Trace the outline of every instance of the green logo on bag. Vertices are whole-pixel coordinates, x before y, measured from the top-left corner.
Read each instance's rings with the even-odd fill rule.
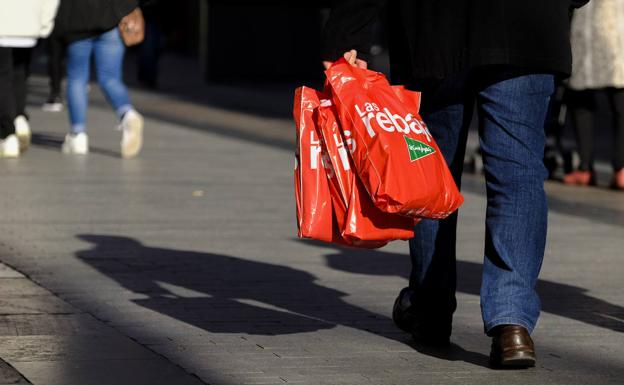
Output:
[[[410,158],[410,161],[414,161],[435,153],[435,149],[432,147],[420,141],[412,139],[406,136],[404,136],[407,145]]]

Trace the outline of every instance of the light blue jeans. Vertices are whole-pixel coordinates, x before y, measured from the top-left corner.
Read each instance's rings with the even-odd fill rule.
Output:
[[[467,133],[475,103],[479,120],[480,146],[483,158],[487,193],[484,258],[481,292],[481,306],[485,332],[498,325],[507,324],[523,325],[531,332],[535,327],[541,307],[535,286],[544,256],[547,225],[547,202],[543,186],[547,173],[543,163],[545,140],[544,125],[550,98],[554,90],[554,76],[549,74],[528,74],[502,67],[493,67],[479,73],[470,73],[446,80],[423,92],[422,115],[443,153],[458,185],[460,184],[466,144]],[[415,228],[415,237],[410,242],[410,252],[412,263],[410,286],[413,290],[412,302],[423,318],[423,322],[439,332],[450,334],[452,315],[456,307],[455,293],[456,289],[456,271],[456,235],[457,213],[442,221],[424,220]]]
[[[125,48],[117,27],[98,36],[73,42],[67,47],[67,100],[72,134],[86,131],[86,113],[88,105],[88,83],[90,76],[90,62],[93,54],[95,65],[95,71],[99,85],[120,119],[128,111],[132,108],[127,89],[122,79],[122,68]]]

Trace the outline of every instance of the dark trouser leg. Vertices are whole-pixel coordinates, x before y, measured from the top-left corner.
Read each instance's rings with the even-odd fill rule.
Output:
[[[614,89],[609,91],[609,95],[613,117],[614,133],[614,144],[613,167],[616,172],[624,168],[624,89],[620,88],[621,89]]]
[[[31,54],[32,48],[13,48],[13,89],[15,100],[16,116],[22,115],[26,115],[25,109],[26,109],[27,86],[26,82],[29,75],[29,71]]]
[[[15,115],[15,104],[12,84],[13,80],[13,69],[12,48],[0,47],[0,140],[4,139],[8,136],[15,133],[15,130],[13,122]]]
[[[575,130],[580,160],[579,170],[583,171],[592,171],[594,162],[594,144],[595,140],[594,125],[595,95],[594,91],[570,91],[569,98],[569,106],[573,123]]]
[[[63,62],[65,50],[64,44],[62,40],[56,36],[52,36],[47,40],[48,56],[48,73],[50,81],[50,93],[53,98],[61,95],[61,85],[63,74]]]
[[[410,279],[410,288],[413,292],[411,301],[418,316],[420,325],[424,331],[449,336],[451,331],[452,316],[456,308],[456,252],[455,248],[456,236],[457,212],[443,220],[424,220],[415,227],[415,237],[410,240],[410,253],[412,264]],[[456,183],[460,185],[468,129],[475,100],[465,91],[466,77],[451,79],[425,94],[430,99],[423,99],[422,117],[435,139],[452,171]]]

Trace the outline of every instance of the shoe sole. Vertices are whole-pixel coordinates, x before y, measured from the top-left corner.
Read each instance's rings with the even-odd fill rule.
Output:
[[[19,141],[15,139],[15,135],[11,135],[1,144],[0,153],[0,158],[15,158],[19,157],[21,153],[20,150]],[[7,144],[8,139],[11,141]]]
[[[511,357],[500,359],[494,359],[490,358],[490,367],[498,369],[519,369],[533,367],[535,366],[536,361],[535,357],[520,356],[522,357]]]
[[[10,151],[12,150],[1,152],[0,153],[0,158],[16,158],[20,156],[20,151],[16,149],[15,151]]]
[[[64,154],[69,155],[86,155],[90,152],[89,151],[87,147],[86,151],[76,151],[72,149],[69,145],[63,144],[61,148],[61,152]]]
[[[0,154],[0,158],[18,158],[20,154],[19,152],[7,152]]]
[[[62,149],[62,154],[69,155],[88,155],[89,151],[88,150],[84,152],[79,151],[81,152],[66,149]]]
[[[139,153],[142,148],[143,138],[143,131],[144,121],[141,116],[137,116],[129,122],[129,130],[132,135],[130,140],[125,143],[122,140],[121,153],[122,158],[126,159],[130,159],[134,157]]]
[[[59,112],[63,111],[63,105],[61,104],[60,106],[52,105],[44,105],[42,106],[42,110],[46,112]]]

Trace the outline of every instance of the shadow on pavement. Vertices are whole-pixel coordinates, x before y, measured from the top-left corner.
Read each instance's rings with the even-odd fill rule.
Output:
[[[47,133],[39,131],[32,134],[31,145],[52,150],[60,152],[64,140],[64,136],[59,134],[51,133]],[[95,147],[91,145],[89,147],[89,152],[92,153],[117,158],[121,158],[121,153],[101,148]]]
[[[449,361],[461,361],[480,366],[489,367],[489,357],[480,353],[466,350],[459,345],[453,343],[448,347],[441,347],[422,345],[412,342],[411,345],[415,350],[422,354],[444,360]]]
[[[572,201],[568,201],[560,199],[557,196],[549,195],[548,200],[549,209],[556,212],[575,216],[610,225],[624,227],[624,211],[606,207],[602,207],[596,204],[586,203],[579,200]],[[619,194],[619,192],[614,192],[614,194]]]
[[[546,312],[617,332],[624,333],[624,308],[586,294],[587,290],[583,288],[540,279],[536,285],[542,301],[542,310]],[[326,255],[326,259],[329,266],[337,270],[358,274],[392,276],[402,277],[408,279],[410,271],[409,257],[405,255],[380,251],[341,248],[317,242],[305,242],[315,244],[321,247],[335,247],[336,253]],[[460,292],[479,296],[482,265],[477,263],[457,260],[458,285],[456,289]]]
[[[75,253],[79,259],[117,282],[125,288],[135,293],[146,294],[147,299],[132,300],[136,304],[213,333],[246,333],[254,335],[277,335],[318,331],[342,325],[373,333],[391,339],[408,344],[410,339],[404,334],[396,331],[389,318],[352,305],[343,300],[345,293],[315,284],[315,277],[307,272],[284,266],[252,261],[224,255],[150,247],[128,237],[82,234],[78,238],[92,244],[93,248]],[[469,352],[455,344],[448,350],[432,352],[412,344],[415,349],[426,354],[455,361],[465,361],[476,365],[487,366],[487,357],[479,353]]]
[[[624,227],[624,210],[602,206],[599,201],[595,200],[593,204],[591,200],[579,198],[568,200],[563,199],[555,194],[549,192],[548,197],[549,211],[558,213],[586,219],[596,222],[623,227]],[[482,195],[486,195],[485,184],[481,175],[473,175],[465,173],[462,179],[462,191]],[[618,192],[613,192],[614,196],[624,195]]]
[[[131,238],[99,235],[78,235],[79,239],[92,243],[94,248],[76,253],[78,258],[120,283],[126,289],[147,295],[148,299],[134,300],[137,304],[211,332],[220,333],[282,334],[305,332],[331,328],[342,322],[329,309],[343,308],[360,313],[367,313],[363,310],[352,308],[341,300],[343,293],[316,285],[313,276],[307,273],[286,267],[256,262],[218,254],[149,247]],[[370,317],[377,317],[373,314],[366,315]]]

